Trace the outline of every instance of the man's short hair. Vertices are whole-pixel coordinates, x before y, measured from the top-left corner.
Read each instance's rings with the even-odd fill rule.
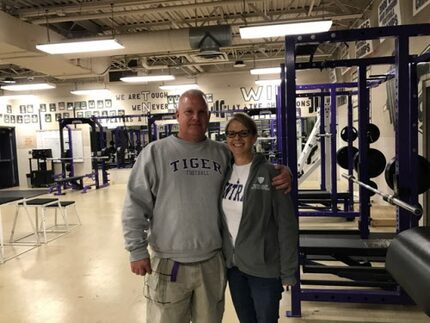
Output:
[[[178,110],[180,105],[180,104],[185,97],[189,97],[193,96],[202,98],[207,108],[209,109],[207,100],[206,96],[204,92],[198,89],[190,89],[181,94],[180,98],[179,99],[178,104],[176,109]]]

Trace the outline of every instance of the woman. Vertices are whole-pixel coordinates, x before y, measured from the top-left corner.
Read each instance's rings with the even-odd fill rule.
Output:
[[[271,187],[271,179],[276,173],[273,165],[266,161],[262,155],[254,153],[253,147],[257,138],[257,128],[255,122],[245,114],[238,113],[233,116],[226,125],[227,144],[234,157],[234,164],[227,174],[222,197],[224,253],[226,260],[228,282],[234,306],[239,319],[241,323],[265,322],[277,322],[279,315],[279,302],[282,296],[283,285],[287,286],[295,284],[295,273],[298,260],[297,249],[298,229],[297,222],[290,196]]]

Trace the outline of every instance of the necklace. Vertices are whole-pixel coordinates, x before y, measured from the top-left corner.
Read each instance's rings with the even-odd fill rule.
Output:
[[[236,165],[233,165],[233,172],[235,176],[237,179],[237,184],[240,184],[240,177],[238,172],[237,167]]]

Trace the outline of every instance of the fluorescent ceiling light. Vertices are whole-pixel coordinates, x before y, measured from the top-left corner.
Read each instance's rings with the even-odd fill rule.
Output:
[[[281,79],[272,79],[268,80],[257,80],[256,79],[255,84],[260,85],[280,85],[281,81]]]
[[[324,32],[329,30],[332,24],[332,20],[325,20],[323,21],[316,21],[304,22],[290,23],[271,25],[264,25],[244,27],[240,27],[240,34],[242,39],[264,38],[269,37],[276,37],[290,35],[297,35],[308,34],[313,33]]]
[[[2,82],[6,84],[15,84],[16,82],[13,78],[9,77],[6,77]]]
[[[102,51],[120,49],[125,48],[114,39],[102,39],[100,40],[76,41],[72,41],[60,43],[53,43],[38,45],[36,45],[36,48],[42,51],[46,52],[50,54],[63,54],[80,53]]]
[[[137,76],[123,77],[119,79],[122,81],[128,83],[140,83],[156,81],[166,81],[173,80],[176,78],[172,75],[149,75],[145,76]]]
[[[78,95],[110,95],[111,93],[111,91],[107,89],[87,89],[85,90],[76,90],[70,91],[71,94]]]
[[[170,85],[163,85],[158,87],[162,90],[171,90],[184,91],[192,89],[199,89],[199,86],[196,84],[174,84]]]
[[[273,74],[280,74],[281,72],[281,67],[272,67],[270,68],[263,68],[251,69],[250,72],[253,75]]]
[[[31,83],[27,84],[21,84],[7,85],[1,86],[1,89],[5,90],[14,91],[18,91],[37,90],[41,90],[52,89],[56,87],[55,84],[45,83]]]

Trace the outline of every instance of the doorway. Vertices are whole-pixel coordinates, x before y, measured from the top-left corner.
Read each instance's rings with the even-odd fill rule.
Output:
[[[17,186],[19,186],[18,167],[16,146],[15,127],[0,127],[0,188],[7,188]]]

